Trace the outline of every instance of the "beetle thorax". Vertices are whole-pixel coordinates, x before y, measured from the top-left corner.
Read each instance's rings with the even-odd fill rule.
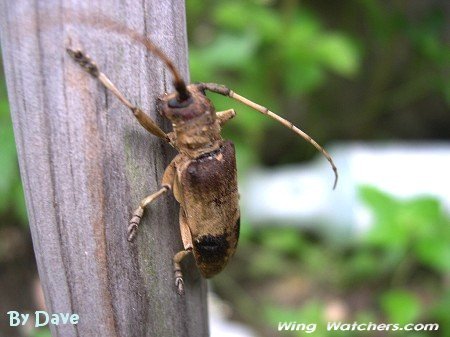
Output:
[[[218,122],[215,118],[215,112],[207,113],[194,119],[181,123],[173,123],[173,127],[175,135],[175,145],[179,151],[188,155],[193,158],[197,157],[201,155],[215,150],[221,146],[222,140],[220,133],[220,127]]]

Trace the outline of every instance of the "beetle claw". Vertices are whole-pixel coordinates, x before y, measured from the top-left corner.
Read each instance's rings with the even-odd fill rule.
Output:
[[[182,278],[181,277],[177,277],[175,281],[175,286],[176,284],[178,294],[181,296],[183,296],[185,294],[184,287],[184,282]]]
[[[128,231],[128,241],[131,242],[133,241],[137,233],[137,230],[144,212],[144,208],[140,205],[133,213],[131,219],[130,219],[127,231]]]
[[[135,223],[130,223],[130,225],[128,227],[128,241],[131,242],[133,241],[136,236],[138,227],[139,226]]]

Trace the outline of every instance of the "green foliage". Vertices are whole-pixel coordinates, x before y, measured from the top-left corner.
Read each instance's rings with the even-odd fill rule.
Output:
[[[323,84],[326,77],[325,72],[329,70],[344,76],[351,76],[357,73],[359,62],[359,55],[354,43],[344,34],[324,31],[316,17],[303,8],[296,9],[294,14],[287,15],[282,12],[274,11],[270,8],[246,1],[242,2],[228,2],[216,8],[215,15],[216,23],[242,37],[251,36],[252,40],[243,38],[243,42],[248,42],[249,49],[245,59],[241,66],[259,66],[260,71],[264,71],[269,66],[277,67],[277,76],[283,90],[292,95],[300,95],[312,90]],[[233,53],[240,55],[239,51],[244,49],[237,44],[224,50],[224,57],[234,59]],[[250,18],[240,13],[252,13]]]
[[[406,324],[417,321],[422,311],[421,309],[421,305],[414,293],[408,291],[402,290],[389,290],[381,296],[381,307],[386,314],[387,318],[389,322],[393,322],[401,324]]]
[[[6,89],[3,81],[0,84],[0,160],[0,217],[10,220],[19,220],[21,224],[27,224],[27,215],[24,201],[22,185],[18,171],[17,157],[12,125],[9,112],[9,106],[6,93]]]
[[[324,85],[326,80],[332,73],[347,78],[352,78],[358,73],[361,53],[354,40],[347,33],[325,30],[318,17],[301,5],[295,5],[292,10],[279,10],[268,4],[248,0],[244,1],[213,2],[206,5],[196,2],[188,3],[188,16],[197,25],[189,27],[190,37],[190,66],[192,80],[223,83],[253,100],[285,116],[292,114],[298,116],[298,102],[300,98]],[[231,103],[228,99],[221,97],[213,97],[217,110],[225,110],[231,106],[237,110],[239,118],[230,122],[230,127],[225,127],[225,136],[236,142],[238,149],[238,167],[242,171],[261,160],[255,149],[261,148],[267,130],[274,125],[271,121],[246,107]],[[252,13],[247,16],[242,13]]]
[[[449,138],[448,120],[445,116],[450,102],[450,78],[448,74],[450,63],[450,47],[445,39],[447,23],[442,2],[423,4],[407,4],[402,2],[367,0],[341,2],[337,5],[310,1],[303,2],[287,1],[212,1],[206,4],[197,0],[187,2],[190,46],[191,73],[193,81],[213,81],[225,84],[305,128],[322,143],[335,138],[365,139],[382,138]],[[310,158],[313,152],[298,142],[298,152],[289,151],[291,142],[274,124],[263,122],[266,118],[238,105],[233,105],[239,116],[226,127],[226,136],[253,150],[253,159],[241,164],[242,156],[238,157],[241,169],[261,161],[268,164],[292,162]],[[224,98],[214,98],[220,111],[231,105]],[[431,104],[433,108],[423,113]],[[273,137],[266,141],[268,133]]]
[[[361,197],[372,210],[375,220],[375,226],[366,238],[367,245],[381,249],[385,258],[392,261],[394,267],[403,261],[418,262],[434,269],[439,272],[450,272],[450,222],[438,201],[430,197],[422,197],[409,200],[398,200],[371,187],[361,187]]]
[[[438,2],[433,5],[425,6],[410,6],[406,3],[382,2],[374,0],[359,0],[358,2],[365,14],[370,30],[370,39],[378,55],[378,60],[373,68],[379,73],[374,75],[374,80],[380,80],[379,87],[386,87],[396,77],[389,72],[397,69],[392,61],[392,55],[398,55],[403,62],[401,72],[402,85],[392,85],[393,89],[384,94],[384,101],[392,104],[395,109],[407,106],[414,110],[414,105],[418,103],[428,94],[434,94],[436,99],[444,99],[447,105],[450,105],[450,79],[448,75],[448,70],[450,66],[450,48],[445,38],[449,20],[445,17],[444,2]],[[405,50],[409,52],[406,57],[400,55]]]
[[[270,252],[282,255],[283,256],[289,256],[300,257],[304,252],[305,247],[307,243],[303,241],[303,237],[299,233],[297,229],[293,228],[284,228],[281,230],[278,228],[269,228],[260,233],[261,244],[269,250]]]
[[[258,285],[259,302],[255,305],[260,311],[266,326],[272,330],[276,329],[279,322],[318,323],[315,335],[326,336],[359,336],[357,331],[326,331],[327,311],[332,299],[337,299],[346,309],[341,309],[342,321],[365,323],[372,322],[406,324],[417,322],[437,322],[443,336],[450,332],[450,320],[448,314],[450,302],[450,292],[445,289],[445,280],[449,275],[450,220],[439,201],[429,196],[403,200],[394,197],[368,186],[360,187],[360,197],[373,214],[372,226],[368,232],[358,240],[349,240],[345,246],[336,246],[322,239],[320,235],[288,227],[265,228],[257,230],[247,231],[235,258],[242,263],[237,271],[227,271],[236,274],[228,277],[238,279],[241,287],[239,297],[243,302],[246,292],[245,283],[251,284],[250,288]],[[285,331],[286,335],[295,336],[306,335],[301,331]],[[414,336],[432,336],[433,332],[415,332]],[[359,302],[358,310],[349,313],[348,308],[352,307]],[[248,298],[246,310],[253,310]],[[400,331],[386,334],[404,336]],[[374,332],[366,331],[367,336],[376,336]],[[224,284],[229,288],[229,282]]]

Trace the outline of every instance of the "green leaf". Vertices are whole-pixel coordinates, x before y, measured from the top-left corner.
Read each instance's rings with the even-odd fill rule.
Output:
[[[299,92],[304,93],[310,92],[322,84],[325,78],[324,73],[321,67],[317,65],[313,64],[307,64],[293,63],[286,67],[285,72],[286,89],[290,95],[298,95]]]
[[[397,206],[396,200],[392,198],[388,195],[371,186],[359,186],[359,196],[363,202],[367,204],[374,212],[375,217],[392,217]]]
[[[413,293],[403,290],[392,290],[385,293],[381,296],[381,308],[388,318],[388,322],[393,322],[401,324],[405,324],[409,323],[414,322],[418,319],[421,313],[421,305],[419,301]]]
[[[421,262],[445,274],[450,273],[450,221],[442,216],[431,223],[427,224],[425,229],[422,235],[416,239],[416,243],[414,246],[414,251]]]
[[[335,34],[328,34],[322,37],[317,43],[317,54],[321,61],[326,67],[340,75],[348,77],[356,75],[359,69],[359,61],[360,57],[356,45],[347,37],[343,35],[334,33]]]
[[[213,16],[214,20],[224,28],[229,28],[237,30],[242,30],[246,28],[248,23],[251,18],[245,15],[242,15],[242,13],[248,13],[248,7],[246,3],[233,1],[234,2],[228,2],[216,7]]]
[[[388,247],[399,249],[406,249],[407,238],[399,225],[397,220],[399,205],[398,201],[386,194],[374,188],[367,186],[361,186],[359,189],[359,195],[363,202],[368,205],[374,216],[374,225],[364,239],[366,243],[377,246]]]
[[[190,65],[191,75],[193,82],[200,81],[211,81],[205,76],[227,70],[238,70],[242,72],[253,62],[256,55],[256,48],[258,44],[257,36],[250,32],[248,32],[239,36],[226,33],[220,34],[211,44],[202,47],[201,51],[193,47],[190,52]]]
[[[217,24],[221,25],[223,28],[227,28],[241,32],[250,29],[258,32],[259,36],[265,40],[273,41],[280,36],[282,27],[282,22],[280,14],[264,6],[254,4],[234,1],[236,2],[227,2],[219,5],[214,12],[213,16]],[[243,15],[243,13],[251,13],[251,15]]]

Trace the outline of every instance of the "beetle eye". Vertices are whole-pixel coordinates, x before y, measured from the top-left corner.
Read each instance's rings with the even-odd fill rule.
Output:
[[[180,102],[175,98],[173,98],[168,101],[168,105],[170,108],[174,108],[176,109],[180,108],[184,108],[188,106],[193,102],[192,97],[189,97],[189,98],[185,100]]]

